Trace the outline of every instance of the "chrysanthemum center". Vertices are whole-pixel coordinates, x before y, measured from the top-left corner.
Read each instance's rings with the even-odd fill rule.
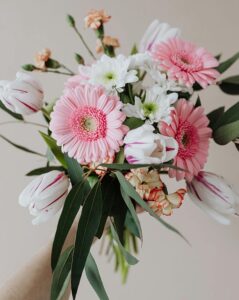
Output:
[[[111,71],[108,72],[104,74],[104,79],[105,83],[111,82],[112,81],[116,79],[116,74]]]
[[[80,139],[86,141],[93,141],[105,137],[107,128],[106,115],[100,110],[94,107],[86,106],[87,107],[79,108],[73,112],[71,117],[70,120],[70,126],[75,135]]]
[[[193,157],[198,150],[199,138],[197,133],[197,129],[190,123],[186,121],[185,121],[179,125],[178,130],[176,137],[175,137],[177,141],[179,146],[178,155],[180,158],[184,159]]]
[[[146,102],[148,103],[143,103],[142,106],[143,112],[145,117],[149,117],[151,114],[156,112],[158,108],[157,104],[153,102]]]

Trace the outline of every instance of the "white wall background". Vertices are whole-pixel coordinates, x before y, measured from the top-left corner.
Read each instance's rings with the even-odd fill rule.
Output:
[[[66,13],[73,14],[81,27],[92,49],[96,43],[92,31],[84,32],[82,19],[90,8],[103,8],[113,16],[112,20],[106,27],[106,32],[120,38],[123,53],[127,54],[133,42],[137,42],[151,20],[158,18],[182,29],[183,37],[204,46],[215,54],[223,52],[225,58],[239,50],[238,19],[239,4],[238,0],[200,0],[139,0],[118,1],[108,0],[99,1],[87,0],[78,1],[48,0],[35,1],[29,0],[0,0],[0,37],[1,41],[0,72],[0,79],[12,79],[22,64],[32,62],[34,53],[45,47],[51,48],[55,57],[76,70],[73,53],[78,52],[88,57],[80,42],[65,22]],[[180,210],[175,211],[174,215],[167,219],[183,233],[191,243],[192,247],[145,215],[141,217],[144,234],[144,243],[140,257],[140,263],[132,269],[126,286],[121,285],[119,275],[113,274],[113,264],[107,263],[106,257],[99,257],[97,246],[94,252],[110,298],[114,300],[124,299],[207,300],[238,300],[239,250],[239,219],[234,219],[231,226],[225,227],[216,223],[205,215],[187,199]],[[45,244],[54,231],[56,220],[37,227],[33,227],[28,212],[20,207],[17,202],[19,193],[30,180],[23,175],[33,168],[42,166],[43,162],[37,157],[17,151],[0,139],[0,170],[0,283],[18,268],[41,247]],[[238,188],[239,174],[238,153],[232,144],[222,148],[212,143],[207,169],[223,175]],[[37,128],[14,124],[0,127],[0,132],[19,143],[26,145],[33,149],[44,151],[44,145],[37,133]],[[215,88],[211,88],[202,94],[202,101],[208,111],[223,104],[229,106],[238,101],[237,97],[225,96]],[[65,77],[50,75],[38,74],[45,88],[47,101],[61,94]],[[84,278],[79,290],[79,299],[89,300],[98,299]],[[5,113],[0,112],[0,123],[10,119]],[[239,73],[238,63],[228,74]]]

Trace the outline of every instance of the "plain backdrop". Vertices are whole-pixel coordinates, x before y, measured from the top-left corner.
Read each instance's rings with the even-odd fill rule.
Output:
[[[45,47],[52,49],[53,57],[77,71],[77,67],[74,61],[74,52],[79,52],[89,61],[89,57],[77,37],[65,21],[65,14],[72,13],[91,48],[95,48],[95,38],[93,32],[84,29],[83,20],[85,14],[92,8],[103,8],[112,16],[112,20],[106,27],[106,33],[118,37],[121,43],[123,53],[128,54],[134,42],[138,42],[149,23],[156,18],[182,29],[183,37],[205,47],[215,54],[223,53],[223,58],[227,58],[239,50],[238,18],[239,4],[238,0],[145,0],[109,1],[84,0],[80,1],[72,0],[43,0],[39,1],[27,0],[0,0],[0,37],[1,41],[0,60],[0,79],[13,79],[22,64],[31,63],[35,53]],[[132,268],[127,284],[122,287],[119,274],[114,274],[113,262],[109,263],[106,257],[98,254],[99,246],[94,247],[94,254],[110,298],[114,300],[125,299],[152,300],[156,299],[173,300],[238,300],[239,256],[239,219],[234,218],[230,226],[223,226],[212,220],[187,199],[179,210],[175,211],[172,217],[166,219],[183,233],[191,243],[191,248],[180,238],[163,227],[147,215],[141,215],[144,237],[144,241],[140,256],[140,263]],[[0,140],[0,246],[0,283],[8,277],[46,243],[55,230],[57,218],[40,226],[32,226],[29,212],[18,205],[18,195],[31,179],[23,176],[30,170],[42,166],[44,161],[38,157],[21,152]],[[210,156],[206,169],[224,175],[238,190],[239,172],[238,154],[234,145],[220,146],[211,143]],[[9,124],[11,125],[0,125],[0,133],[19,143],[39,151],[45,152],[45,146],[38,133],[38,128],[25,125]],[[221,105],[229,106],[239,100],[238,97],[226,96],[215,87],[211,87],[200,95],[207,112]],[[61,94],[65,77],[57,75],[37,74],[44,87],[46,101],[50,101]],[[98,299],[84,277],[79,290],[78,299],[92,300]],[[238,74],[239,68],[237,63],[226,75]],[[0,122],[11,120],[4,112],[0,112]],[[28,119],[43,122],[38,115]],[[176,187],[171,185],[172,192]]]

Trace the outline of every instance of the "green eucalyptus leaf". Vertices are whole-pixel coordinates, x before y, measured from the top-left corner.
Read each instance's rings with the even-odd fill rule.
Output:
[[[67,249],[64,252],[61,256],[53,273],[53,276],[51,290],[51,300],[61,300],[64,295],[69,284],[70,278],[70,274],[72,259],[73,250],[73,246],[72,246]]]
[[[239,75],[235,75],[237,76],[234,76],[227,78],[223,80],[218,84],[221,90],[227,94],[234,95],[239,95]]]
[[[225,107],[220,107],[216,109],[209,113],[207,116],[210,122],[209,125],[210,128],[214,130],[216,129],[218,124],[219,124],[220,120],[224,113]]]
[[[13,142],[4,136],[0,134],[0,138],[1,138],[8,143],[18,149],[31,154],[37,155],[43,157],[44,157],[46,156],[42,154],[35,151],[29,149],[23,146],[17,144]]]
[[[72,185],[74,185],[80,182],[83,178],[83,171],[80,164],[79,165],[78,161],[73,158],[71,158],[66,154],[64,155],[66,164],[67,165],[68,173],[72,183]]]
[[[216,143],[223,145],[227,144],[232,141],[239,137],[239,120],[222,126],[217,129],[214,133],[213,137]]]
[[[143,208],[152,216],[165,226],[168,229],[179,235],[181,237],[187,242],[188,242],[184,236],[176,229],[172,226],[166,222],[160,217],[156,214],[154,212],[140,196],[136,191],[134,188],[125,178],[118,170],[115,174],[118,179],[120,184],[122,188],[129,197],[133,199]]]
[[[35,169],[27,173],[26,176],[32,176],[41,175],[49,172],[55,170],[61,171],[65,171],[66,170],[62,167],[58,166],[46,166],[48,167],[44,167],[36,169]]]
[[[64,158],[64,154],[62,152],[60,147],[58,146],[57,145],[55,140],[50,136],[40,131],[40,134],[52,152],[56,158],[62,165],[62,166],[66,168],[67,166]]]
[[[122,197],[126,204],[130,213],[135,224],[137,229],[137,232],[139,232],[139,237],[142,241],[142,231],[139,219],[138,218],[136,211],[131,199],[130,198],[122,188],[121,189],[121,193]]]
[[[239,120],[239,102],[238,102],[228,109],[221,117],[219,121],[219,125],[225,125],[233,122]]]
[[[138,259],[129,253],[124,247],[121,242],[113,224],[111,224],[111,231],[113,238],[117,243],[118,245],[120,250],[124,256],[125,259],[129,265],[134,265],[138,263]]]
[[[223,73],[229,69],[239,58],[239,52],[238,52],[230,58],[223,62],[219,64],[219,65],[216,69],[221,73]]]
[[[130,117],[132,118],[127,118],[124,123],[127,126],[132,130],[133,129],[135,129],[143,125],[144,124],[144,120],[139,119],[134,117]]]
[[[57,61],[53,59],[49,58],[45,63],[46,67],[52,69],[59,69],[61,66],[61,64]]]
[[[97,265],[91,253],[89,253],[85,266],[85,270],[88,280],[98,296],[100,300],[109,300],[109,298],[105,290]]]
[[[5,106],[1,100],[0,101],[0,108],[7,113],[16,119],[22,121],[24,120],[23,116],[20,114],[15,113],[10,110]]]
[[[109,176],[105,176],[102,181],[101,190],[102,188],[102,199],[103,203],[102,214],[100,223],[96,236],[100,239],[102,235],[105,228],[105,225],[107,221],[107,219],[111,214],[112,207],[114,203],[115,197],[115,188],[114,181],[115,179]]]
[[[130,212],[128,210],[126,215],[125,222],[125,227],[135,236],[139,238],[140,238],[140,233],[138,229],[138,227],[135,222]]]
[[[80,218],[77,230],[75,245],[75,249],[73,254],[73,258],[71,278],[71,283],[73,299],[75,299],[80,281],[90,249],[95,236],[98,230],[101,218],[102,212],[102,198],[101,187],[100,182],[97,182],[91,190],[88,195],[83,206],[82,212]]]
[[[56,266],[62,250],[65,240],[70,229],[81,206],[84,202],[89,192],[89,186],[87,181],[83,180],[75,185],[71,190],[67,197],[60,217],[58,223],[55,236],[54,238],[52,251],[51,262],[52,269],[54,270]]]

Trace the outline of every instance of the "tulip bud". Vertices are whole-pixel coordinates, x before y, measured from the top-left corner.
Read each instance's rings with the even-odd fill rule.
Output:
[[[225,224],[225,225],[230,224],[230,215],[237,215],[238,210],[239,198],[238,196],[226,182],[223,178],[212,173],[206,172],[201,171],[190,183],[187,183],[188,191],[189,196],[193,201],[197,205],[212,217],[220,223]]]
[[[23,72],[18,72],[16,75],[16,79],[12,81],[0,81],[0,98],[6,107],[13,112],[24,115],[28,115],[34,113],[38,111],[42,108],[43,104],[43,99],[44,95],[41,86],[37,80],[31,75]]]
[[[55,170],[48,173],[39,176],[28,185],[22,192],[19,197],[19,204],[24,207],[28,207],[31,215],[35,216],[32,222],[35,225],[46,221],[58,212],[62,207],[67,196],[69,185],[69,181],[67,177],[64,172],[56,171]]]

